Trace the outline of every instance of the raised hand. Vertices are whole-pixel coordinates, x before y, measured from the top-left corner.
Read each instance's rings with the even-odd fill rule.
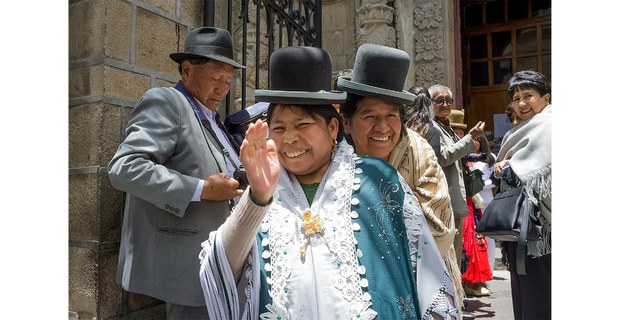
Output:
[[[469,132],[473,139],[477,139],[483,135],[484,134],[485,122],[479,121]]]
[[[260,118],[256,123],[250,124],[243,142],[240,148],[240,159],[246,171],[252,195],[257,202],[264,203],[268,202],[272,196],[278,183],[280,174],[280,166],[277,154],[277,150],[273,140],[266,140],[268,127]]]

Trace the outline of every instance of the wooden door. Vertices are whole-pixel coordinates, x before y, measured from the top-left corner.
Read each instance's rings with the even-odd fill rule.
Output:
[[[470,128],[478,121],[485,121],[487,134],[490,143],[495,144],[495,151],[497,151],[505,130],[509,127],[504,119],[497,119],[503,123],[495,123],[494,115],[503,115],[510,100],[506,90],[507,80],[517,71],[531,69],[544,73],[551,82],[551,0],[461,0],[461,23],[463,74],[463,108],[465,112],[465,121]],[[500,131],[495,135],[496,128]]]

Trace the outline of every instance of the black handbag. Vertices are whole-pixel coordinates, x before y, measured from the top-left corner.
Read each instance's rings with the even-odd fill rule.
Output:
[[[483,173],[480,170],[476,169],[471,170],[468,165],[464,165],[464,181],[466,192],[466,197],[472,197],[483,189],[484,185],[484,182],[482,178]]]
[[[542,225],[539,218],[539,208],[530,202],[527,194],[522,186],[498,193],[488,205],[476,227],[476,232],[499,241],[517,242],[517,259],[516,264],[518,274],[525,275],[525,257],[527,250],[526,245],[527,241],[538,241],[542,240]]]

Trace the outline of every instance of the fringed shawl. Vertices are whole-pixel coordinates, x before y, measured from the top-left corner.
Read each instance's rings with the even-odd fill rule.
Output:
[[[549,104],[539,113],[533,117],[508,131],[504,137],[498,156],[498,161],[509,160],[510,166],[525,188],[532,202],[541,207],[541,215],[544,224],[543,231],[543,241],[533,242],[528,242],[528,254],[537,257],[551,252],[550,236],[551,228],[551,206],[552,190],[551,167],[551,140],[552,108]]]

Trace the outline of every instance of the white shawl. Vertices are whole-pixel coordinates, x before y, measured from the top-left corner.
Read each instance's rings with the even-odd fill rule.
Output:
[[[544,225],[543,232],[543,241],[533,242],[528,242],[528,253],[536,257],[550,252],[551,210],[552,189],[551,168],[551,140],[552,106],[548,105],[539,113],[533,117],[508,131],[504,137],[498,156],[498,161],[509,160],[510,166],[525,188],[532,202],[540,207]]]

